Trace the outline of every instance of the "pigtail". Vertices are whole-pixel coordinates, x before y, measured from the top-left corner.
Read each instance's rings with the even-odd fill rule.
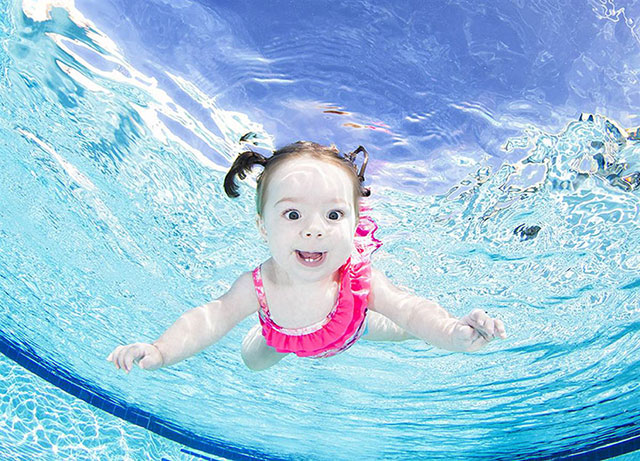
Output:
[[[360,192],[361,196],[365,197],[369,197],[371,193],[369,188],[363,186],[365,180],[364,173],[368,163],[368,152],[363,146],[359,146],[358,148],[344,156],[343,159],[349,162],[353,170],[356,174],[359,180]],[[356,157],[361,153],[363,158],[359,172],[358,171],[356,163]]]
[[[236,174],[243,181],[246,177],[246,173],[252,169],[254,165],[258,164],[264,167],[267,163],[268,159],[259,153],[249,150],[239,154],[232,165],[224,180],[224,190],[229,197],[235,198],[239,196],[238,186],[235,182],[235,178]]]

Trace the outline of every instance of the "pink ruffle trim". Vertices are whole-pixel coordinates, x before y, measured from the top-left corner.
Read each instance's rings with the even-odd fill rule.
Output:
[[[298,334],[284,333],[281,328],[260,310],[260,321],[262,325],[262,331],[267,343],[281,353],[293,353],[302,357],[327,357],[339,353],[352,345],[363,334],[370,288],[371,268],[370,257],[382,244],[374,235],[378,227],[368,213],[371,209],[360,200],[360,217],[354,238],[355,251],[340,269],[340,289],[337,303],[334,309],[315,331]],[[297,330],[306,331],[307,327]]]

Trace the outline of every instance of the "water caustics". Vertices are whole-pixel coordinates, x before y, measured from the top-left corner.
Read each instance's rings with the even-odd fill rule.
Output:
[[[184,73],[154,61],[151,48],[125,52],[124,36],[111,38],[74,2],[0,2],[7,15],[0,18],[0,187],[0,340],[36,354],[50,374],[75,380],[90,391],[154,417],[184,436],[183,443],[231,458],[404,459],[528,459],[583,452],[640,436],[639,374],[640,324],[639,134],[636,128],[598,114],[568,117],[548,106],[512,102],[503,107],[470,97],[444,102],[439,94],[422,95],[436,104],[428,110],[409,109],[394,120],[389,106],[372,115],[353,101],[369,90],[336,84],[334,98],[302,98],[323,80],[306,70],[297,74],[282,70],[299,55],[304,60],[313,49],[313,41],[274,40],[258,54],[233,26],[234,14],[216,23],[216,12],[197,3],[183,2],[185,18],[200,14],[221,35],[209,53],[221,55],[207,78],[197,66]],[[155,339],[185,310],[220,296],[240,273],[268,258],[267,248],[256,244],[252,182],[242,185],[241,199],[229,201],[222,192],[222,178],[232,158],[248,144],[267,151],[296,129],[321,141],[332,132],[309,127],[322,120],[348,131],[337,141],[346,148],[362,140],[382,145],[371,163],[372,205],[383,245],[373,262],[400,285],[439,302],[456,316],[481,307],[504,320],[510,337],[474,354],[449,354],[417,341],[394,344],[361,342],[347,353],[322,362],[289,358],[272,370],[257,374],[246,370],[238,354],[242,336],[257,320],[248,318],[215,346],[175,366],[156,372],[117,373],[104,359],[115,345]],[[493,128],[502,138],[489,141],[483,133],[456,132],[457,116]],[[257,98],[267,84],[283,100],[269,116],[270,97]],[[319,52],[333,59],[345,51],[334,38]],[[439,58],[407,43],[404,56]],[[106,18],[122,4],[91,4]],[[564,123],[553,130],[543,123],[547,111]],[[487,149],[475,157],[464,149],[472,140]],[[408,99],[409,84],[398,79],[392,88]],[[473,56],[487,57],[482,42],[471,40]],[[425,193],[427,182],[438,183],[445,192]],[[246,90],[255,101],[255,112],[247,110]],[[414,154],[429,145],[435,149],[432,156]],[[375,74],[369,63],[360,69],[367,75]],[[469,172],[453,181],[452,172]],[[171,48],[158,38],[159,50]],[[302,117],[283,118],[288,111]],[[145,38],[128,37],[129,44]]]

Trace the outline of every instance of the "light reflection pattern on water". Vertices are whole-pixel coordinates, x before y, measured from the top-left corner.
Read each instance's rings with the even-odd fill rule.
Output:
[[[459,317],[477,306],[503,319],[510,337],[475,354],[449,354],[417,341],[394,344],[362,342],[345,354],[323,362],[289,358],[273,369],[257,375],[245,369],[239,357],[239,341],[257,319],[247,319],[218,344],[193,358],[160,372],[119,375],[103,359],[116,344],[154,339],[185,310],[220,296],[240,273],[268,258],[267,249],[256,241],[251,181],[243,186],[241,199],[226,200],[221,185],[226,165],[242,147],[237,140],[251,131],[260,149],[272,149],[275,140],[261,117],[217,104],[204,82],[167,71],[161,81],[133,65],[104,33],[76,10],[52,9],[50,20],[32,21],[18,3],[0,3],[8,13],[1,21],[3,74],[0,79],[1,198],[0,218],[0,334],[33,348],[47,361],[129,403],[175,423],[198,436],[280,457],[471,459],[501,456],[524,459],[592,448],[609,441],[637,435],[639,325],[638,189],[634,174],[640,170],[640,146],[631,131],[600,115],[569,119],[555,132],[530,123],[499,140],[500,165],[487,164],[462,154],[445,161],[442,150],[432,158],[372,159],[372,207],[383,245],[373,262],[399,285],[438,302]],[[429,182],[440,160],[466,168],[468,175],[448,185],[444,193],[428,194],[397,185]],[[357,123],[372,126],[371,141],[403,128],[376,121]],[[461,102],[455,107],[466,113],[488,115],[483,106]],[[391,142],[415,142],[409,131]],[[301,110],[300,101],[292,101],[291,110]],[[341,111],[326,103],[322,111]]]

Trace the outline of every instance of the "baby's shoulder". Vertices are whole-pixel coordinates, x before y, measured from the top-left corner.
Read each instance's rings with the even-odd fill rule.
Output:
[[[374,311],[378,311],[388,289],[387,284],[388,280],[382,272],[372,266],[371,265],[370,290],[368,301],[368,308]]]
[[[370,292],[369,299],[369,308],[374,311],[384,313],[389,309],[399,305],[406,297],[411,295],[408,289],[402,289],[397,286],[381,271],[371,266]]]
[[[371,275],[370,280],[371,290],[377,289],[380,290],[387,288],[390,283],[389,279],[387,278],[385,274],[376,268],[371,265]]]
[[[253,292],[254,284],[252,271],[245,271],[238,277],[234,283],[234,286],[237,285],[238,289],[249,292]]]
[[[227,303],[231,305],[236,309],[245,313],[248,315],[257,311],[259,307],[258,300],[254,288],[252,271],[246,271],[241,274],[232,285],[230,289],[220,298],[225,304]]]

